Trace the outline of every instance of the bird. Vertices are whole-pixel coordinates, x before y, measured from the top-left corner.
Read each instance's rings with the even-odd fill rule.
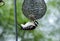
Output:
[[[32,21],[30,22],[25,23],[27,24],[21,24],[21,28],[24,30],[32,30],[33,27],[35,30],[36,26],[37,28],[38,22],[35,20],[40,19],[45,15],[47,8],[46,4],[44,0],[24,0],[23,4],[22,5],[22,11],[25,17],[26,17],[30,20]],[[24,29],[24,27],[25,27],[25,28]]]

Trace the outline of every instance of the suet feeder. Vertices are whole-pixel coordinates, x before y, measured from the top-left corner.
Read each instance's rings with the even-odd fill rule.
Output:
[[[44,0],[24,0],[22,7],[22,10],[24,15],[31,20],[36,20],[42,18],[44,16],[47,9],[46,4]]]

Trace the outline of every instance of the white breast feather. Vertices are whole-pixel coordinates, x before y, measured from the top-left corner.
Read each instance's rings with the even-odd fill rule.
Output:
[[[35,26],[34,22],[27,22],[25,25],[23,24],[20,25],[24,28],[28,27],[32,25],[33,26]]]

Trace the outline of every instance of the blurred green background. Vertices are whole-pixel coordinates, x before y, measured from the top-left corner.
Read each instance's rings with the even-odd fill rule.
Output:
[[[39,24],[37,28],[34,30],[29,30],[31,31],[27,30],[26,31],[24,30],[20,30],[20,28],[18,25],[17,29],[18,27],[18,41],[60,41],[60,0],[45,0],[47,7],[47,11],[45,15],[45,16],[38,20]],[[0,8],[0,41],[15,41],[16,40],[15,37],[15,33],[14,20],[14,0],[3,0],[5,3],[5,5],[1,7]],[[28,18],[27,18],[23,15],[22,8],[22,4],[24,0],[17,0],[17,19],[18,23],[23,23],[29,21]]]

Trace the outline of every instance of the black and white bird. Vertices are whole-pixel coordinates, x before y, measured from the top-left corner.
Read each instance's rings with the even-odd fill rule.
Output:
[[[46,4],[44,0],[24,0],[22,7],[23,14],[29,19],[32,21],[25,23],[27,24],[21,24],[21,28],[24,30],[31,30],[36,28],[38,24],[38,22],[36,20],[41,18],[45,15],[47,8]]]

